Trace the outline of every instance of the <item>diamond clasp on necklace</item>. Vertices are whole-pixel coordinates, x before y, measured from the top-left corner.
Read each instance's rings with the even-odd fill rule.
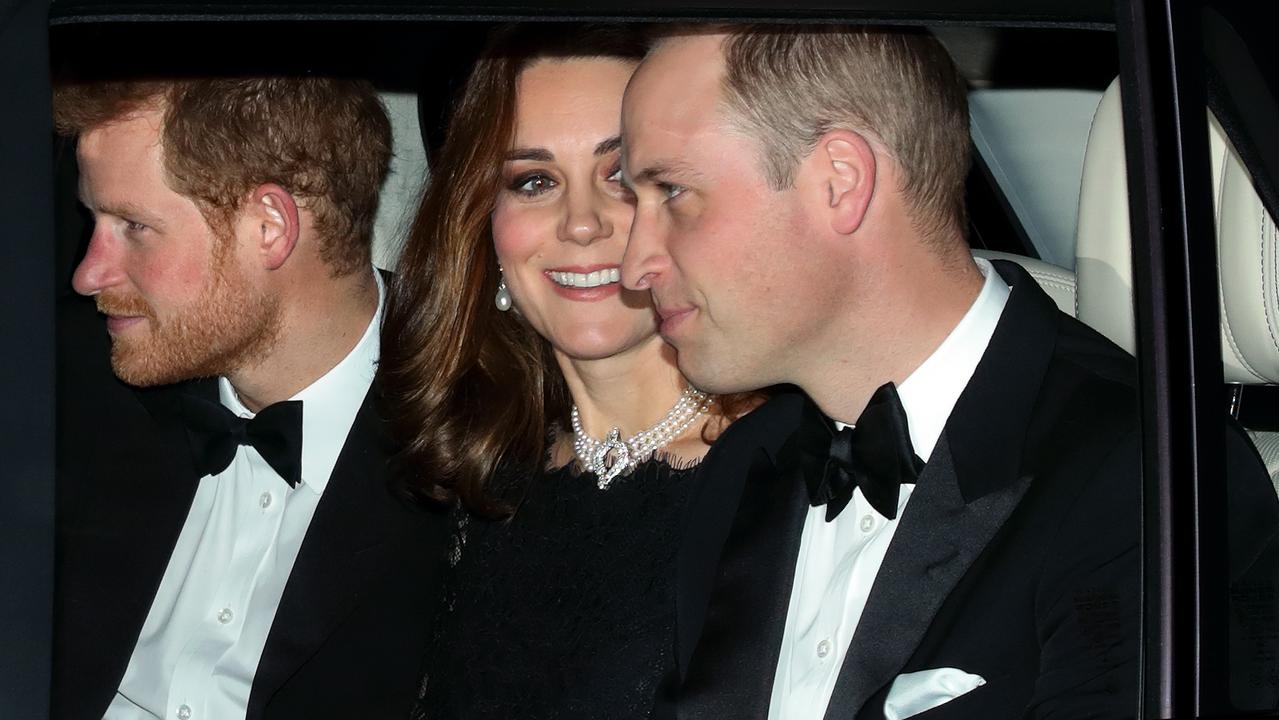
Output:
[[[713,398],[691,386],[685,388],[677,402],[660,422],[624,441],[620,435],[620,428],[614,426],[604,440],[597,440],[587,435],[582,427],[578,406],[574,405],[570,413],[571,425],[574,435],[574,451],[586,469],[596,475],[599,489],[606,490],[613,480],[681,435],[707,413]]]
[[[609,433],[606,438],[596,449],[591,459],[591,465],[597,476],[597,484],[600,490],[605,490],[614,479],[630,466],[631,458],[630,447],[620,439],[620,429],[615,427]]]

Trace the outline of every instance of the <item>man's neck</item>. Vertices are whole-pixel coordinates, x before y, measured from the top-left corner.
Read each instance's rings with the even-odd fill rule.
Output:
[[[969,260],[960,267],[937,273],[921,273],[916,278],[896,279],[884,289],[867,293],[866,302],[858,312],[860,317],[851,318],[846,332],[833,334],[827,348],[811,354],[815,361],[799,385],[827,415],[842,422],[854,425],[876,388],[890,381],[900,385],[942,344],[972,306],[981,291],[984,276]],[[937,278],[930,282],[920,282],[918,277]]]
[[[246,407],[255,412],[274,403],[289,399],[329,372],[353,350],[365,333],[376,312],[379,300],[378,283],[373,270],[355,271],[341,278],[327,278],[308,287],[297,288],[298,292],[283,302],[281,328],[275,346],[261,361],[227,374],[227,378]]]

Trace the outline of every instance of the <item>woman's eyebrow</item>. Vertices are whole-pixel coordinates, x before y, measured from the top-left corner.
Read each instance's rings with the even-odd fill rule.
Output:
[[[609,154],[618,150],[621,148],[622,140],[620,134],[600,142],[596,147],[594,151],[594,156],[601,156]]]
[[[543,148],[516,148],[508,153],[505,157],[506,161],[526,160],[531,161],[550,162],[554,160],[554,154]]]

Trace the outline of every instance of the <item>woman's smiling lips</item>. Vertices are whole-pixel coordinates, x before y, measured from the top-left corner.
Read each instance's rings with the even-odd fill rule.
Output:
[[[617,264],[606,265],[557,267],[546,270],[544,274],[557,294],[564,298],[576,301],[596,301],[616,295],[620,292],[620,268]]]

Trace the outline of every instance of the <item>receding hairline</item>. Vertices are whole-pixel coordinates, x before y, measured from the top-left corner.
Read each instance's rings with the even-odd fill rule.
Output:
[[[721,36],[721,44],[730,37],[741,32],[742,30],[753,26],[749,24],[715,23],[674,23],[667,25],[658,26],[649,33],[649,54],[663,45],[676,40],[689,40],[701,37]]]

